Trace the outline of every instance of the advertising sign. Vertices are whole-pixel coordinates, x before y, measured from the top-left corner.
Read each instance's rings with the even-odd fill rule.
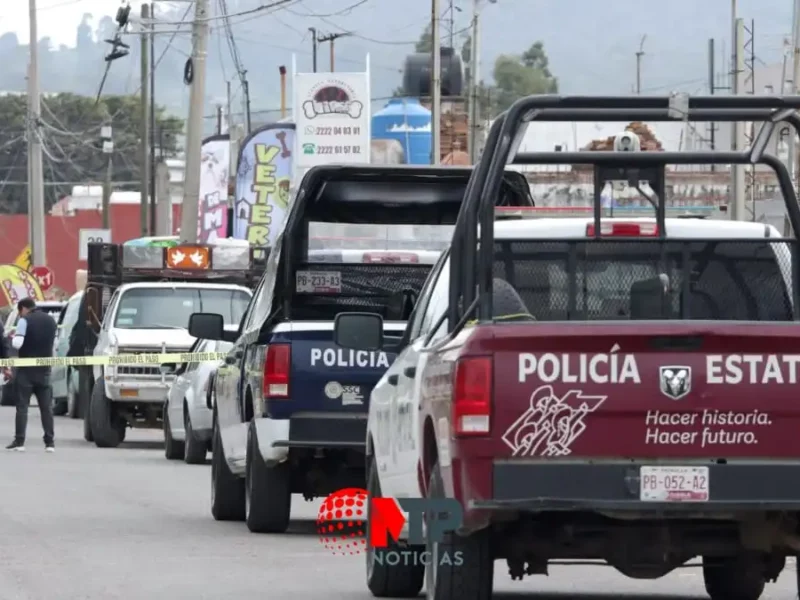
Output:
[[[254,132],[241,143],[236,180],[233,237],[246,240],[255,247],[272,246],[279,232],[288,211],[293,167],[293,151],[295,136],[295,124],[276,124],[266,126]]]
[[[297,130],[296,163],[302,169],[329,164],[370,163],[370,116],[369,73],[296,73],[294,79],[294,94],[295,102],[294,113]]]
[[[15,265],[7,265],[0,265],[0,287],[8,305],[13,306],[23,298],[28,297],[38,301],[44,300],[44,296],[36,278],[33,274],[26,271]]]
[[[227,205],[230,152],[229,136],[225,134],[210,137],[203,141],[201,153],[201,164],[198,230],[198,243],[210,243],[219,238],[227,238]]]
[[[88,243],[110,243],[112,238],[110,229],[99,229],[83,228],[79,230],[79,260],[84,261],[88,259]]]

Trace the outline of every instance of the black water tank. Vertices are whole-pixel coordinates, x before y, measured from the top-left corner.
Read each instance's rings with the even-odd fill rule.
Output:
[[[415,53],[406,58],[404,69],[403,86],[405,94],[411,97],[431,97],[432,57],[430,53]],[[461,58],[453,48],[441,48],[441,92],[443,97],[461,96],[463,91],[463,84],[464,76]]]

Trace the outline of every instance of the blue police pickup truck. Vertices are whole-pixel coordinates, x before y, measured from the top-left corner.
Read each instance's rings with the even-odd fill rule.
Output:
[[[190,335],[207,339],[227,339],[235,344],[213,380],[214,432],[212,459],[212,516],[218,520],[245,520],[251,532],[284,532],[289,525],[292,493],[303,494],[307,501],[345,487],[364,487],[367,414],[370,392],[395,358],[389,351],[352,351],[336,346],[332,340],[335,316],[347,312],[379,313],[384,317],[386,338],[400,340],[426,278],[448,243],[471,172],[470,168],[327,166],[310,169],[305,175],[268,260],[266,270],[236,334],[225,333],[222,316],[197,312],[190,317]],[[519,173],[509,173],[497,205],[532,206],[528,186]]]

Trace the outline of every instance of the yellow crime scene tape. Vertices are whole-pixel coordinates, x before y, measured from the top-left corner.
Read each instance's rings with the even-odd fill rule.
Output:
[[[14,368],[65,366],[103,366],[126,365],[155,365],[176,363],[217,361],[222,360],[226,357],[228,353],[212,352],[192,353],[152,353],[65,357],[17,358],[0,359],[0,367],[16,367]]]

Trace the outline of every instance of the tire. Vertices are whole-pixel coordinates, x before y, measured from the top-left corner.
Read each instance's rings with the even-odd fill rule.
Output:
[[[401,561],[396,565],[391,565],[385,560],[382,565],[374,559],[380,554],[403,549],[390,539],[390,544],[388,548],[367,548],[366,557],[366,564],[367,586],[374,597],[385,598],[416,598],[421,590],[425,579],[425,567],[423,561]],[[380,483],[374,460],[370,460],[367,481],[367,488],[369,495],[368,507],[371,506],[371,499],[375,497],[381,497]],[[419,564],[406,564],[407,562],[417,563]]]
[[[224,456],[224,452],[218,428],[215,427],[212,449],[211,474],[211,512],[214,519],[218,521],[244,521],[246,516],[245,480],[231,472]]]
[[[183,457],[185,464],[205,464],[208,448],[208,443],[196,438],[192,428],[190,416],[187,411],[184,418],[185,432],[184,452]]]
[[[62,398],[53,398],[53,416],[62,416],[66,415],[68,411],[68,407],[67,403],[68,401],[66,397]]]
[[[79,419],[81,414],[80,405],[80,395],[72,392],[72,386],[71,382],[74,375],[72,369],[69,369],[67,373],[67,414],[70,419]]]
[[[91,393],[92,389],[91,385],[91,381],[86,373],[82,369],[79,373],[79,388],[78,399],[81,406],[83,417],[83,435],[86,442],[94,442],[94,438],[91,427]]]
[[[263,461],[258,445],[257,435],[251,423],[248,435],[248,443],[246,459],[245,493],[246,501],[246,521],[249,531],[256,533],[284,533],[288,528],[291,510],[291,502],[290,471],[288,463],[284,462],[269,468]]]
[[[426,571],[426,596],[428,600],[492,600],[494,561],[491,549],[490,532],[488,528],[473,533],[468,536],[461,536],[454,533],[445,533],[441,542],[427,541],[427,550],[432,558],[431,564]],[[443,498],[445,494],[438,463],[433,466],[429,482],[428,496],[432,498]],[[441,560],[435,562],[433,557],[448,555],[452,559],[443,565]]]
[[[756,555],[751,556],[747,555],[738,557],[722,558],[703,558],[703,573],[706,592],[712,600],[758,600],[762,595],[766,582],[763,564]]]
[[[111,401],[105,396],[103,379],[98,379],[93,386],[89,414],[89,420],[95,444],[100,448],[115,448],[124,440],[126,423],[114,414]]]
[[[183,458],[184,454],[184,443],[179,441],[174,440],[171,431],[171,426],[169,420],[166,404],[163,411],[163,420],[162,418],[164,437],[164,452],[167,460],[178,460]]]
[[[13,376],[12,378],[2,386],[2,394],[0,397],[0,406],[16,406],[16,398],[14,382]]]

